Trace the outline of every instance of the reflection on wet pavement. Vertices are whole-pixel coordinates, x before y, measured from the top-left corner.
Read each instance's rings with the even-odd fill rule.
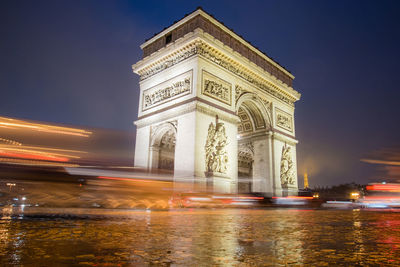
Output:
[[[227,266],[264,266],[307,265],[322,266],[333,265],[337,266],[374,265],[400,265],[400,213],[351,210],[316,210],[274,209],[258,210],[235,209],[207,210],[192,210],[162,211],[153,212],[137,211],[114,213],[104,211],[102,215],[78,216],[35,217],[11,218],[6,213],[0,221],[0,265],[30,265],[43,266],[66,265],[95,265],[105,266],[147,265],[151,264],[168,266],[179,265],[202,266],[206,265]]]

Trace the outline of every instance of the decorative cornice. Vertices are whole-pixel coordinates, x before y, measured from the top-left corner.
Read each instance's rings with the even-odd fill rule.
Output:
[[[203,31],[210,35],[214,38],[260,67],[276,76],[280,80],[290,86],[292,86],[292,81],[294,77],[291,73],[278,63],[273,60],[264,53],[230,29],[212,16],[200,9],[199,9],[186,16],[181,20],[166,28],[141,45],[143,52],[143,59],[162,49],[173,44],[184,36],[197,30]]]
[[[224,55],[218,51],[214,48],[208,45],[204,42],[200,42],[200,44],[198,47],[198,54],[204,58],[209,60],[214,63],[235,74],[243,79],[273,96],[290,105],[291,105],[300,98],[300,94],[294,90],[288,87],[287,89],[291,91],[290,94],[281,89],[277,86],[270,82],[262,78],[242,65],[236,62],[230,58]]]
[[[137,72],[140,76],[141,81],[146,79],[193,56],[197,55],[214,63],[243,79],[272,96],[292,106],[293,106],[295,101],[299,99],[301,95],[296,91],[290,87],[285,86],[286,88],[282,89],[278,86],[264,79],[239,63],[224,55],[212,47],[202,40],[196,39],[177,51],[149,65],[137,70]],[[138,64],[135,64],[132,69],[136,69]]]
[[[138,73],[140,76],[140,82],[158,73],[179,63],[197,54],[198,53],[196,43],[193,42],[172,54],[165,57],[149,65],[144,68],[139,70]],[[137,64],[133,65],[134,70]]]

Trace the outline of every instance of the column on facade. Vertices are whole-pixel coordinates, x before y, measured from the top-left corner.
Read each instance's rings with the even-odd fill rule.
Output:
[[[267,135],[264,136],[253,141],[254,151],[253,174],[253,181],[252,192],[261,192],[267,195],[272,195],[273,191],[273,182],[271,166],[272,167],[271,160],[272,162],[271,155],[271,148],[269,139],[271,138]]]
[[[174,181],[178,182],[189,183],[194,183],[195,179],[195,166],[196,156],[195,149],[196,127],[196,116],[195,112],[190,112],[177,117],[177,132],[175,148],[174,173]]]
[[[148,169],[150,164],[149,160],[150,132],[150,126],[143,126],[137,125],[137,131],[136,135],[134,164],[135,166]]]
[[[273,180],[274,182],[273,187],[273,191],[275,196],[282,196],[282,185],[280,177],[280,170],[281,158],[282,148],[284,144],[283,142],[278,139],[273,134],[271,138],[273,159]]]
[[[160,164],[159,160],[160,156],[160,148],[155,146],[151,146],[149,149],[149,169],[154,169],[158,168]]]

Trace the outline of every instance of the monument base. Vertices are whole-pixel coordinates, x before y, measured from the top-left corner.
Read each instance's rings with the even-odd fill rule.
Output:
[[[234,193],[231,188],[232,180],[230,177],[223,173],[217,172],[205,172],[206,179],[207,183],[207,191],[211,192],[224,193]]]

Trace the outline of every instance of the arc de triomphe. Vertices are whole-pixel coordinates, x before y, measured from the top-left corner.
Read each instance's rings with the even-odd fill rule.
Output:
[[[199,8],[145,42],[141,47],[143,51],[143,58],[132,66],[134,72],[140,75],[140,94],[138,119],[135,123],[137,128],[135,155],[135,166],[151,169],[168,169],[173,170],[175,181],[183,181],[199,188],[228,193],[245,192],[259,192],[269,195],[296,194],[298,189],[297,178],[296,143],[294,121],[294,103],[300,99],[300,94],[292,88],[293,75],[220,22]]]

